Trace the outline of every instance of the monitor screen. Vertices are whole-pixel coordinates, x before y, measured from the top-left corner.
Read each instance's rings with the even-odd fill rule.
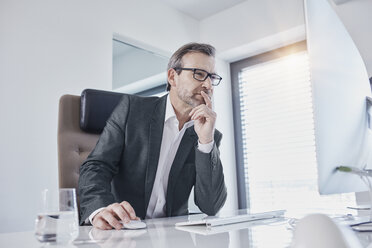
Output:
[[[324,194],[354,192],[368,190],[358,175],[338,171],[336,168],[340,166],[350,166],[358,168],[372,168],[371,155],[372,150],[370,132],[368,128],[368,118],[366,97],[371,95],[371,90],[367,73],[364,63],[358,50],[348,32],[327,0],[305,0],[305,17],[308,52],[309,54],[313,101],[315,137],[318,171],[318,176],[319,193]]]

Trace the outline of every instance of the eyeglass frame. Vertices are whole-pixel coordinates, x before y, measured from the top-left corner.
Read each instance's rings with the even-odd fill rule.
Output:
[[[211,81],[212,86],[218,86],[220,83],[222,79],[222,77],[217,74],[214,73],[210,73],[205,70],[197,68],[190,68],[174,67],[176,68],[172,68],[177,71],[182,70],[194,71],[193,72],[193,78],[198,81],[200,82],[204,82],[208,77],[212,80]],[[205,72],[207,74],[205,78],[202,80],[195,78],[195,71],[198,70]],[[214,84],[211,76],[218,76],[219,78],[219,80],[217,84]]]

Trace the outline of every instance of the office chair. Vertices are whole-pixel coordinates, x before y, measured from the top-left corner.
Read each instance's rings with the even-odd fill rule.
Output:
[[[331,218],[326,215],[322,214],[311,214],[306,216],[297,223],[295,227],[294,232],[291,248],[358,248],[362,248],[362,246],[354,233],[347,226],[343,226],[334,222]]]
[[[87,89],[82,92],[81,96],[69,95],[64,95],[60,98],[59,105],[58,128],[58,162],[59,188],[73,188],[77,189],[79,176],[79,168],[94,148],[105,125],[107,120],[116,106],[119,102],[123,94],[119,93],[97,90]],[[79,197],[77,194],[77,201],[79,207]]]

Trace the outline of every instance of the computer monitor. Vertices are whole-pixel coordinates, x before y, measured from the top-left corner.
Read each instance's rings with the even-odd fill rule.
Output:
[[[371,90],[367,73],[364,63],[358,50],[348,32],[327,0],[304,0],[306,29],[312,88],[314,117],[315,139],[318,169],[318,184],[320,194],[342,193],[364,191],[368,189],[359,176],[337,170],[338,166],[349,166],[361,169],[372,168],[371,155],[372,151],[371,136],[369,128],[369,116],[367,112],[367,97],[371,97]]]

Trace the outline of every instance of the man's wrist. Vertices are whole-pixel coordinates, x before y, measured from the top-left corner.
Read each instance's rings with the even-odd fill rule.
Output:
[[[89,224],[93,224],[93,220],[96,215],[104,209],[105,209],[105,207],[101,207],[103,208],[100,208],[91,213],[92,214],[88,217],[89,223]],[[87,223],[87,220],[86,221]]]
[[[200,140],[198,140],[200,144],[206,144],[210,143],[214,141],[213,136],[209,137],[211,138],[204,138],[206,139],[200,138],[198,139]]]

